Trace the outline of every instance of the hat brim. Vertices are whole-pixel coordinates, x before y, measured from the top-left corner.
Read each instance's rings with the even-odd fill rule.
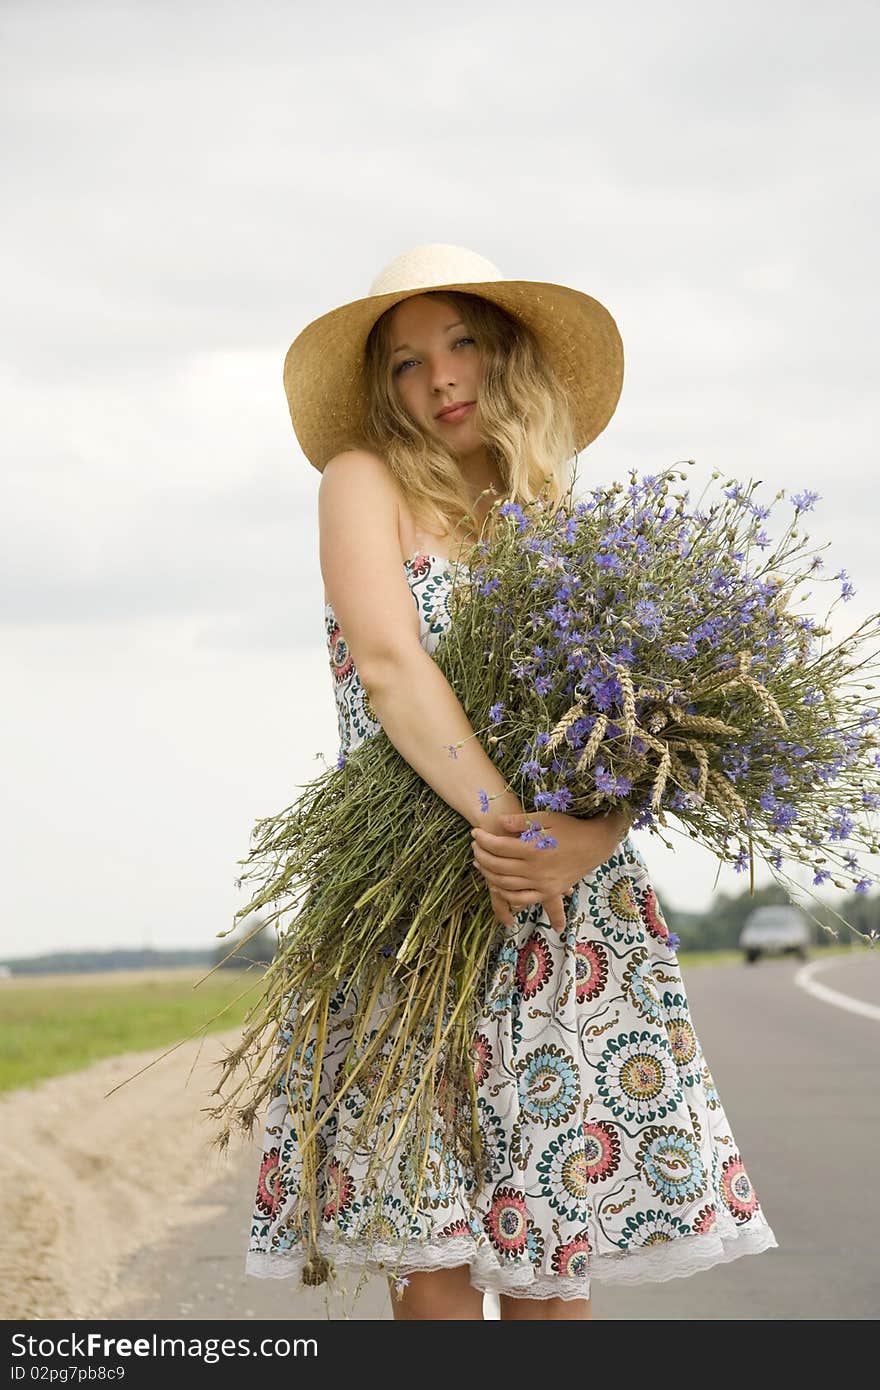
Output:
[[[349,446],[363,419],[366,402],[363,365],[366,340],[377,319],[390,306],[430,290],[459,290],[483,296],[525,322],[537,335],[570,403],[577,452],[586,446],[604,429],[614,412],[622,390],[624,358],[621,336],[611,313],[597,299],[569,287],[546,282],[514,280],[495,280],[480,282],[457,282],[367,296],[332,310],[309,323],[292,342],[284,360],[283,381],[294,431],[304,455],[319,472],[336,453]]]

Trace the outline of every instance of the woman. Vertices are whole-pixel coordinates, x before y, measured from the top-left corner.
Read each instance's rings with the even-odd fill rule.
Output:
[[[607,425],[619,397],[624,359],[616,324],[597,300],[561,285],[505,280],[491,263],[462,248],[434,244],[406,252],[377,277],[370,294],[313,322],[295,339],[285,362],[285,385],[302,451],[319,471],[320,562],[325,585],[325,621],[339,717],[342,756],[381,728],[420,776],[473,826],[474,859],[508,937],[498,950],[473,1046],[479,1102],[494,1166],[489,1183],[478,1195],[461,1183],[440,1139],[418,1208],[409,1203],[406,1156],[387,1155],[387,1187],[371,1199],[357,1158],[345,1145],[345,1101],[328,1126],[319,1211],[337,1264],[380,1270],[382,1250],[406,1246],[390,1294],[397,1319],[481,1319],[483,1290],[499,1292],[502,1319],[590,1319],[590,1278],[632,1282],[668,1279],[776,1246],[743,1164],[696,1037],[668,929],[623,813],[583,820],[557,812],[540,815],[558,844],[548,851],[520,840],[526,812],[476,737],[451,686],[430,656],[450,615],[445,602],[459,565],[499,497],[559,502],[570,487],[569,461]],[[270,1104],[247,1265],[254,1276],[302,1272],[305,1235],[291,1216],[297,1191],[297,1138],[284,1093]],[[325,1086],[330,1095],[350,1041],[341,1007],[326,1045]],[[479,791],[489,791],[489,813],[482,812]]]

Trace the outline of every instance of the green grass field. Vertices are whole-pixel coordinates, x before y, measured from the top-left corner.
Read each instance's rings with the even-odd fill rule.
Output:
[[[260,972],[223,969],[204,979],[206,971],[109,972],[89,975],[21,976],[0,982],[0,1093],[52,1076],[77,1071],[102,1058],[125,1052],[169,1047],[190,1035],[237,1028],[259,991]],[[742,954],[737,951],[681,953],[678,958],[685,975],[696,967],[742,964]],[[849,950],[846,946],[810,950],[811,958]]]
[[[102,1058],[126,1052],[168,1047],[192,1034],[221,1031],[239,1026],[259,987],[260,973],[223,969],[205,979],[207,966],[204,970],[123,972],[84,975],[22,976],[0,982],[0,1093],[52,1076],[77,1071]],[[236,996],[252,987],[252,992],[236,1002]]]

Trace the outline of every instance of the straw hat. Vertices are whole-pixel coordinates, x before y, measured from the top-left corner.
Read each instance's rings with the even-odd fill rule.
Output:
[[[623,346],[616,323],[602,303],[582,292],[556,283],[505,279],[495,265],[475,252],[453,245],[436,243],[420,245],[399,255],[375,278],[366,297],[349,302],[313,320],[300,332],[286,353],[283,378],[294,430],[305,456],[320,472],[332,456],[349,445],[367,409],[367,390],[363,366],[365,345],[370,330],[386,308],[427,290],[454,289],[477,294],[509,311],[535,332],[570,401],[578,452],[594,439],[608,423],[616,407],[623,383]]]

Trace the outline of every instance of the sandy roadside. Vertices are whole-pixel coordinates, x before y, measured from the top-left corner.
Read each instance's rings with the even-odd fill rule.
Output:
[[[80,1072],[54,1078],[0,1096],[0,1317],[7,1319],[85,1318],[110,1315],[116,1298],[115,1277],[126,1257],[165,1235],[169,1229],[215,1216],[213,1207],[191,1201],[245,1158],[246,1139],[233,1140],[224,1157],[211,1147],[212,1126],[202,1111],[219,1074],[214,1064],[241,1034],[235,1029],[185,1043],[108,1097],[107,1091],[161,1055],[163,1050],[125,1054],[103,1060]]]

